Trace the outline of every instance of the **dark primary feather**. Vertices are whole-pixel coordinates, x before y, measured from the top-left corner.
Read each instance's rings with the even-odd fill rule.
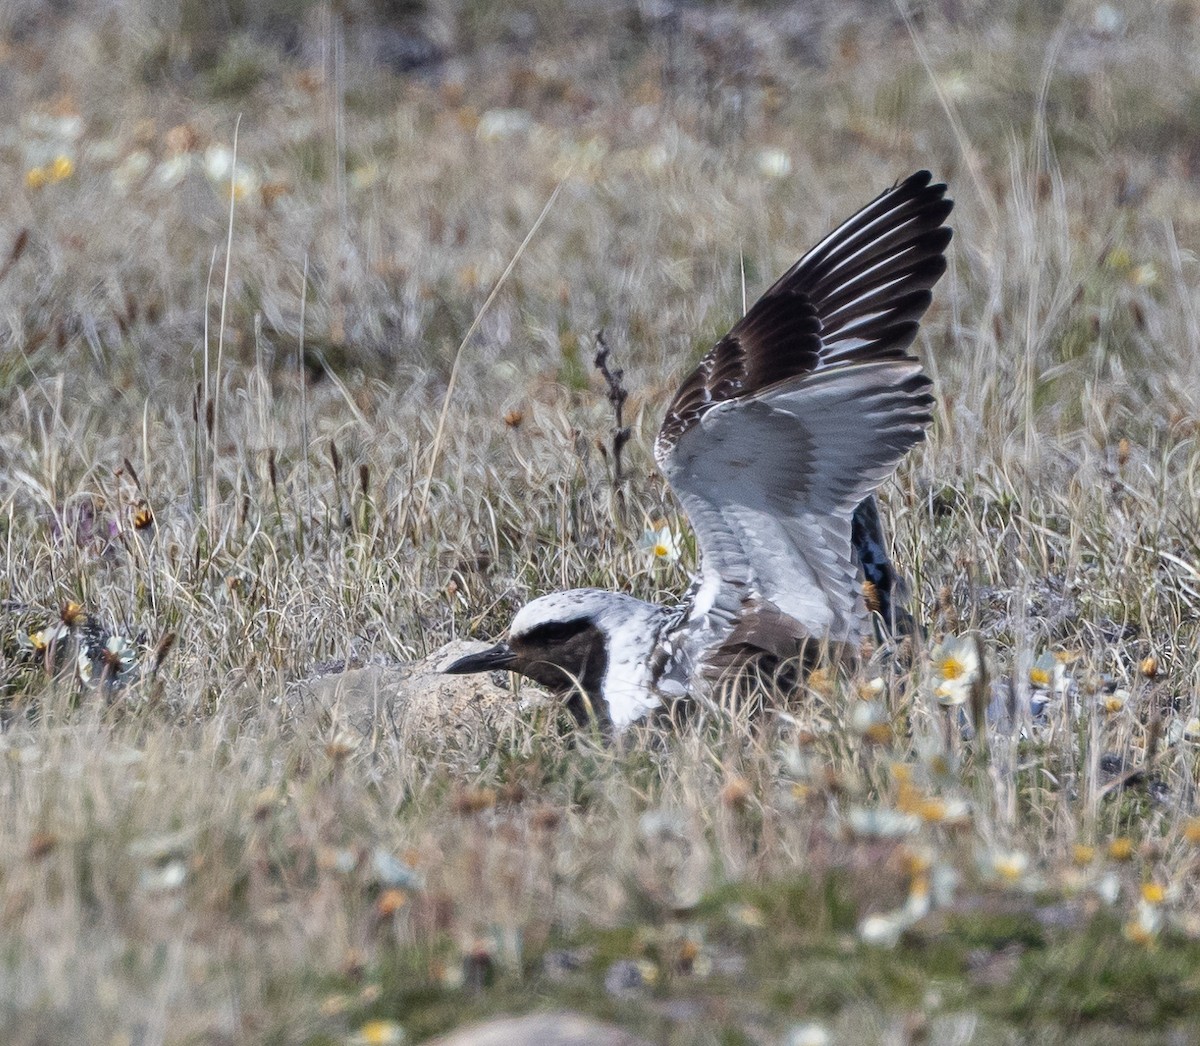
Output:
[[[944,184],[931,184],[931,173],[922,170],[888,190],[841,225],[805,255],[769,289],[729,333],[717,343],[682,384],[670,406],[656,442],[656,455],[661,463],[682,434],[715,404],[763,390],[836,363],[902,358],[916,336],[918,321],[930,305],[932,287],[945,270],[944,253],[952,232],[942,224],[953,208]]]
[[[906,597],[905,588],[890,559],[875,497],[873,495],[860,502],[853,515],[851,541],[854,557],[863,574],[864,581],[869,584],[872,599],[868,599],[869,607],[882,623],[885,634],[898,638],[912,634],[915,628],[913,617],[904,605]]]

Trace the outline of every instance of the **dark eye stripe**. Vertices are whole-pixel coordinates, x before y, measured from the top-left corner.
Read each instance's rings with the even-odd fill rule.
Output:
[[[591,622],[585,618],[577,618],[572,620],[557,622],[548,622],[537,626],[517,638],[524,644],[543,645],[558,644],[580,634],[591,626]]]

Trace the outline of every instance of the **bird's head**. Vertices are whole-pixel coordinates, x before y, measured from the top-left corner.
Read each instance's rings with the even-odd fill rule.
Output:
[[[524,676],[562,697],[578,721],[589,720],[588,705],[603,726],[610,722],[609,695],[605,695],[605,681],[614,657],[629,660],[631,648],[647,654],[653,641],[649,618],[659,609],[629,596],[596,589],[574,589],[539,597],[520,609],[509,628],[508,638],[490,648],[462,657],[441,670],[447,673],[491,672],[501,668]]]

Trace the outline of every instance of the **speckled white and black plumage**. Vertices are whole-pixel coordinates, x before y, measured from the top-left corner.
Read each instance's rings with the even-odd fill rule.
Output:
[[[783,662],[817,646],[856,649],[871,629],[861,581],[871,580],[888,626],[906,613],[892,604],[894,577],[872,495],[910,449],[922,440],[932,417],[931,384],[910,349],[945,263],[951,231],[944,223],[954,205],[927,172],[919,172],[885,192],[829,234],[776,282],[686,378],[670,405],[655,444],[655,458],[691,521],[701,552],[701,571],[679,608],[660,607],[620,594],[585,588],[536,598],[516,615],[506,642],[448,666],[453,673],[508,667],[565,694],[579,717],[591,714],[618,730],[679,699],[704,698],[718,679],[751,661]]]

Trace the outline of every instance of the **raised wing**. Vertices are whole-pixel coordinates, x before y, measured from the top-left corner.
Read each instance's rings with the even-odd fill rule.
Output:
[[[721,641],[750,614],[792,617],[808,637],[838,642],[858,640],[865,631],[866,617],[850,546],[851,514],[922,437],[931,419],[932,396],[918,361],[907,353],[931,299],[930,289],[945,270],[944,252],[952,234],[943,224],[952,207],[944,185],[932,185],[929,172],[919,172],[885,193],[840,226],[794,265],[702,360],[675,396],[655,445],[656,458],[692,521],[704,559],[695,615],[717,615],[702,628],[708,647]]]

